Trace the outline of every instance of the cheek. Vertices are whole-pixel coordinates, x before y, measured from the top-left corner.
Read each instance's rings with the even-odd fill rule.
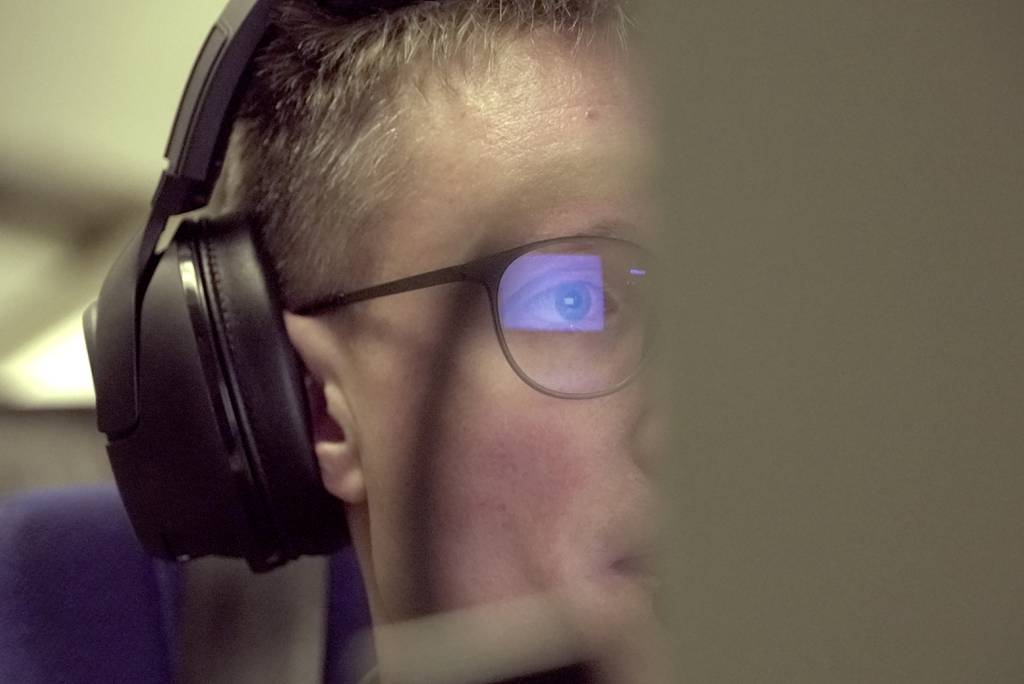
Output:
[[[621,480],[613,431],[622,422],[592,402],[574,402],[547,397],[526,386],[505,361],[484,308],[485,322],[463,336],[457,349],[432,347],[430,334],[374,345],[375,356],[361,367],[359,419],[367,481],[373,555],[385,599],[400,614],[444,610],[550,589],[589,571],[603,544],[614,483]],[[432,395],[439,373],[441,393]]]
[[[528,414],[509,415],[506,410],[494,415],[478,409],[474,421],[448,439],[450,451],[445,457],[452,467],[447,468],[447,493],[464,506],[493,515],[506,515],[521,527],[552,520],[566,502],[567,494],[583,488],[586,478],[586,471],[580,459],[573,457],[579,445],[572,432],[562,421],[552,421]]]
[[[526,390],[529,395],[519,404],[481,402],[464,404],[458,414],[466,420],[450,425],[438,463],[433,557],[439,559],[439,579],[444,595],[464,604],[549,589],[586,570],[600,541],[605,511],[601,501],[602,485],[593,440],[599,432],[591,419],[573,416],[563,403]]]

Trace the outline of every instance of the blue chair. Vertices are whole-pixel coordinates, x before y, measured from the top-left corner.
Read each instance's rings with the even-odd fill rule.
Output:
[[[173,684],[184,582],[182,566],[153,559],[144,552],[134,536],[116,489],[109,485],[23,492],[0,501],[0,681],[22,684],[50,683],[85,684],[99,683]],[[351,550],[331,557],[324,671],[325,683],[346,684],[347,673],[339,659],[352,635],[370,623],[359,572]]]

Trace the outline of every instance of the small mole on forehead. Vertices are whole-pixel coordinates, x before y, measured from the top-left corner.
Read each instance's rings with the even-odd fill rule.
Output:
[[[596,120],[599,116],[599,112],[595,109],[587,109],[584,117],[588,120]]]

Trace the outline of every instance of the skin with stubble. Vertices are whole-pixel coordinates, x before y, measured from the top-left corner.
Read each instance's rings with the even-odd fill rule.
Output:
[[[486,290],[472,284],[451,284],[368,301],[317,318],[286,314],[288,332],[314,380],[315,446],[327,488],[344,502],[376,625],[538,594],[558,594],[580,630],[599,641],[620,625],[650,617],[649,575],[654,501],[649,470],[656,447],[653,416],[644,376],[616,393],[596,399],[570,400],[547,396],[526,385],[509,366],[495,337]],[[555,40],[534,39],[510,44],[495,60],[453,87],[438,83],[412,92],[416,115],[404,134],[409,155],[409,182],[366,250],[375,275],[369,285],[453,264],[540,239],[581,234],[611,234],[649,245],[649,204],[644,188],[650,145],[647,121],[620,55],[604,48],[574,53]]]

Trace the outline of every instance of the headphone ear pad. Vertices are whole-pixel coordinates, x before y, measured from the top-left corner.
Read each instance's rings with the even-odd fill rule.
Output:
[[[269,558],[249,559],[254,567],[265,563],[270,567],[300,555],[331,553],[349,541],[342,503],[325,490],[314,453],[304,371],[286,333],[278,287],[258,242],[258,234],[243,214],[183,225],[175,241],[189,241],[203,286],[209,323],[217,348],[217,357],[230,401],[230,410],[248,465],[257,513],[257,537],[267,540],[266,548],[278,548]]]

